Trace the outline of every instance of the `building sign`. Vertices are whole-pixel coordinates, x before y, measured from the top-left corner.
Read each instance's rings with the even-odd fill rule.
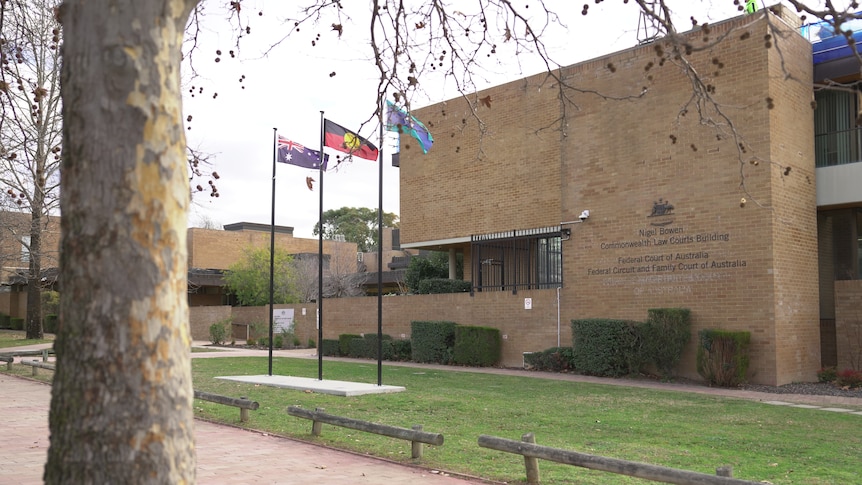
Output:
[[[285,332],[288,333],[293,333],[294,329],[294,309],[273,309],[273,333],[280,333]]]
[[[586,276],[591,277],[603,277],[604,286],[615,286],[631,284],[643,286],[635,292],[687,293],[692,291],[688,283],[719,280],[731,277],[728,271],[746,268],[749,263],[742,257],[729,256],[728,244],[733,238],[730,232],[718,231],[706,232],[690,230],[687,226],[675,225],[672,205],[667,201],[660,199],[655,202],[644,226],[635,229],[629,238],[601,242],[599,246],[603,256],[597,260],[602,263],[586,269]]]

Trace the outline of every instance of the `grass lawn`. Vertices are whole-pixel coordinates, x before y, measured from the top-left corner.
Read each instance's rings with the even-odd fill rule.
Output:
[[[522,457],[477,447],[480,433],[518,440],[523,433],[534,432],[539,445],[713,474],[717,466],[732,465],[735,478],[779,484],[839,484],[862,483],[862,471],[857,463],[862,451],[862,416],[763,404],[750,401],[674,392],[517,377],[385,365],[383,384],[405,386],[407,392],[346,398],[218,380],[214,376],[267,374],[267,358],[258,357],[240,358],[193,359],[194,388],[234,397],[245,396],[260,403],[260,410],[250,412],[248,427],[403,461],[411,461],[409,442],[326,425],[318,439],[310,435],[311,422],[286,415],[287,406],[324,407],[327,413],[404,427],[420,424],[428,431],[444,434],[444,446],[426,446],[422,465],[512,483],[526,480]],[[650,482],[540,461],[542,484],[633,484]],[[376,362],[362,363],[324,362],[324,378],[376,383]],[[316,360],[277,358],[273,362],[273,374],[317,378]],[[195,400],[195,415],[239,425],[239,412],[234,408]]]
[[[50,334],[45,334],[45,338],[37,340],[30,340],[26,339],[26,331],[10,330],[0,330],[0,349],[5,348],[53,342],[54,335]]]

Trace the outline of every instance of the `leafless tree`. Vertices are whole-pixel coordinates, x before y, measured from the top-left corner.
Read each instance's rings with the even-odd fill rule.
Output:
[[[44,255],[43,234],[47,226],[50,213],[57,210],[59,202],[59,171],[61,160],[61,109],[59,67],[61,32],[54,10],[58,4],[57,0],[9,0],[2,3],[2,29],[3,43],[0,49],[0,108],[2,112],[0,123],[0,186],[16,210],[30,215],[29,229],[21,233],[18,225],[7,226],[0,229],[13,234],[26,249],[28,291],[26,325],[26,336],[31,339],[42,338],[42,318],[40,301],[42,264]]]

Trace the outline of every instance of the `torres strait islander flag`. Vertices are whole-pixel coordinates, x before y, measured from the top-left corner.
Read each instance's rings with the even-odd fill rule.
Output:
[[[377,147],[364,138],[337,124],[325,119],[324,124],[325,140],[324,145],[345,153],[369,160],[377,160],[379,155],[379,151]]]

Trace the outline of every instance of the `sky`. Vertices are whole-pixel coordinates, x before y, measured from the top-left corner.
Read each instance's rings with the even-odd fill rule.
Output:
[[[358,133],[379,146],[383,153],[383,211],[399,214],[398,169],[391,165],[391,154],[397,150],[397,136],[388,133],[380,144],[376,124],[369,121],[375,111],[377,75],[371,57],[370,43],[362,33],[368,31],[367,11],[350,12],[352,2],[345,3],[347,13],[360,15],[351,21],[343,19],[344,33],[340,40],[327,18],[317,26],[310,24],[284,38],[293,24],[284,20],[301,16],[292,8],[309,2],[242,1],[242,13],[253,31],[242,39],[237,57],[232,58],[228,51],[236,49],[236,40],[223,15],[223,2],[206,0],[209,14],[204,18],[197,51],[192,57],[198,77],[190,80],[188,67],[184,65],[184,113],[191,118],[186,131],[188,146],[212,155],[212,169],[220,175],[217,185],[220,196],[214,199],[205,192],[194,195],[188,225],[199,228],[205,219],[219,225],[241,222],[271,223],[274,127],[278,134],[310,148],[319,149],[321,110],[326,118]],[[633,1],[624,4],[622,0],[589,1],[589,15],[582,15],[583,4],[569,0],[546,1],[563,21],[550,27],[543,37],[552,57],[564,66],[635,46],[638,38],[638,8]],[[276,167],[275,200],[275,224],[294,227],[294,236],[311,238],[318,218],[320,179],[317,171],[279,163]],[[323,210],[351,207],[378,207],[378,162],[357,158],[325,173],[323,183]],[[518,79],[544,70],[536,56],[526,53],[507,65],[493,59],[479,70],[479,89]],[[732,0],[695,1],[679,0],[677,18],[686,19],[693,15],[700,23],[717,21],[739,15]],[[414,109],[458,96],[451,83],[441,79],[422,79],[422,90],[411,99]],[[506,43],[500,41],[499,59],[516,59]],[[540,5],[532,0],[522,0],[524,7],[530,5],[535,13]],[[307,189],[306,176],[315,179],[314,190]],[[678,20],[678,29],[688,29],[690,21]],[[339,153],[327,147],[331,158]]]

